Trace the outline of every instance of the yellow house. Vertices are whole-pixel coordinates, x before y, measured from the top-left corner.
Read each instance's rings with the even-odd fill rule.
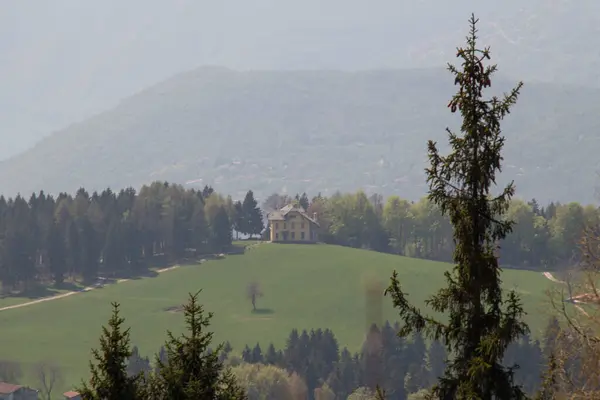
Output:
[[[294,242],[313,243],[318,241],[318,231],[319,225],[316,220],[316,214],[311,219],[302,207],[292,205],[288,205],[277,211],[271,212],[268,217],[270,232],[270,240],[273,242]]]

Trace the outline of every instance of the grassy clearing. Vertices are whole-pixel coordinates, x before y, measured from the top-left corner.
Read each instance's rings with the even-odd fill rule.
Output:
[[[28,371],[38,360],[53,360],[63,367],[68,384],[76,383],[88,373],[87,367],[91,348],[97,346],[101,327],[109,317],[111,301],[119,301],[131,332],[133,343],[139,346],[142,354],[154,354],[165,339],[166,328],[178,333],[183,325],[183,314],[167,310],[176,307],[186,300],[187,293],[203,289],[200,299],[208,310],[215,313],[213,327],[217,341],[229,340],[238,352],[244,345],[259,342],[265,346],[271,341],[282,347],[291,329],[331,328],[342,345],[355,349],[360,346],[367,321],[364,288],[364,282],[378,280],[385,285],[394,269],[398,270],[403,285],[415,303],[420,305],[437,288],[444,284],[443,272],[449,264],[406,258],[373,252],[326,245],[292,245],[262,244],[243,255],[231,255],[222,260],[213,260],[200,265],[182,267],[155,277],[139,279],[108,286],[89,292],[17,309],[0,312],[0,359],[20,360],[27,375],[26,383],[36,386]],[[507,270],[503,277],[507,287],[517,289],[522,295],[529,315],[528,319],[535,335],[545,326],[547,303],[544,292],[552,283],[538,272]],[[259,283],[265,296],[258,300],[259,313],[253,313],[250,302],[246,297],[246,285],[255,279]],[[389,298],[383,298],[383,319],[397,320]]]

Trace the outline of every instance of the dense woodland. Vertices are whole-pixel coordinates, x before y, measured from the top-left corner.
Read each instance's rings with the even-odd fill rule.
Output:
[[[275,209],[284,204],[295,201],[307,209],[310,215],[316,213],[323,232],[321,239],[325,242],[386,252],[407,256],[451,262],[454,249],[452,226],[447,216],[443,216],[437,207],[426,198],[413,202],[394,196],[385,199],[380,195],[367,196],[363,191],[352,194],[337,194],[329,198],[318,195],[310,200],[306,194],[297,195],[293,198],[274,194],[265,200],[263,207],[266,211]],[[516,221],[513,230],[500,244],[500,262],[506,266],[539,270],[570,265],[576,260],[578,242],[585,226],[598,224],[600,220],[600,210],[594,205],[583,206],[577,203],[562,204],[553,202],[543,207],[534,199],[528,202],[513,199],[504,218]]]
[[[264,220],[268,212],[295,201],[311,214],[316,213],[321,227],[321,238],[324,242],[441,261],[451,261],[453,249],[452,224],[426,198],[414,203],[394,196],[386,199],[379,195],[368,196],[362,191],[351,194],[337,194],[329,198],[318,195],[310,199],[306,194],[291,197],[275,194],[268,197],[260,209],[250,190],[243,201],[234,201],[206,186],[203,190],[186,189],[181,186],[162,182],[155,182],[137,192],[131,188],[116,193],[108,189],[90,194],[81,188],[75,195],[61,194],[55,198],[42,192],[26,198],[19,196],[13,199],[0,198],[0,229],[4,238],[0,252],[0,281],[5,292],[28,289],[39,283],[53,283],[59,285],[66,280],[77,278],[89,282],[100,276],[126,275],[139,273],[149,268],[203,255],[225,252],[230,249],[234,235],[268,236]],[[575,261],[578,241],[584,226],[600,222],[600,212],[596,206],[582,206],[577,203],[540,205],[534,200],[527,203],[514,199],[506,216],[516,221],[513,232],[500,243],[501,262],[507,266],[540,270],[568,265]]]
[[[222,347],[219,357],[224,364],[230,366],[239,383],[246,389],[250,400],[269,399],[292,399],[294,396],[285,396],[280,393],[299,391],[294,386],[299,384],[309,400],[334,399],[323,394],[330,392],[337,399],[346,399],[358,388],[364,388],[365,392],[374,393],[378,385],[385,389],[389,400],[405,400],[409,395],[431,388],[443,373],[447,356],[446,349],[437,340],[427,344],[422,335],[416,333],[407,339],[396,336],[401,326],[387,322],[380,328],[372,326],[360,351],[354,353],[345,348],[340,348],[333,332],[328,329],[305,331],[292,330],[283,349],[278,349],[272,344],[263,349],[259,344],[247,346],[240,352],[227,343]],[[544,335],[546,339],[541,343],[526,336],[508,347],[505,357],[506,365],[519,364],[514,376],[517,383],[523,386],[525,392],[531,395],[538,391],[556,332],[557,321],[553,319],[549,323]],[[138,348],[134,346],[128,365],[129,376],[155,371],[154,364],[149,357],[140,356]],[[159,359],[166,361],[166,351],[162,347],[157,354]],[[284,381],[287,387],[280,387],[278,371],[283,371]],[[253,371],[251,382],[244,374]],[[300,381],[294,381],[291,376],[297,376]],[[249,364],[259,368],[250,369]],[[270,369],[264,366],[276,367]]]
[[[52,283],[59,285],[69,278],[81,278],[89,283],[97,277],[138,273],[152,266],[165,264],[198,254],[218,253],[230,249],[233,229],[248,234],[260,233],[263,226],[262,215],[250,191],[244,202],[235,202],[218,194],[208,187],[201,191],[185,190],[180,186],[163,183],[156,183],[144,187],[137,193],[132,188],[115,193],[108,189],[100,193],[89,194],[82,188],[73,196],[61,193],[57,198],[41,193],[32,195],[28,200],[22,197],[11,199],[0,198],[0,228],[4,238],[0,252],[0,281],[5,291],[28,289],[35,283]]]

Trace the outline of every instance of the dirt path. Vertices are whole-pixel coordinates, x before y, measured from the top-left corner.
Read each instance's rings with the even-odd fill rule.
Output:
[[[566,284],[566,282],[560,280],[554,277],[552,273],[550,272],[542,272],[545,277],[553,282],[562,284]],[[584,314],[584,315],[589,316],[589,315],[585,310],[585,309],[575,302],[573,302],[574,307]]]
[[[50,301],[56,300],[70,296],[79,293],[88,292],[97,288],[93,286],[89,286],[84,288],[77,291],[73,291],[53,296],[43,298],[27,302],[0,308],[0,312],[8,310],[13,309],[29,306],[40,303]],[[156,270],[157,273],[163,273],[175,269],[179,267],[179,265],[174,266]],[[125,282],[131,279],[121,279],[116,281],[117,284]]]
[[[548,279],[556,283],[566,284],[566,282],[556,279],[551,272],[543,272],[543,275]]]

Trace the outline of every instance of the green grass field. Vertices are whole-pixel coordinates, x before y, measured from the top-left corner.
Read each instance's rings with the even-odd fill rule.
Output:
[[[450,265],[440,263],[341,247],[322,245],[290,245],[262,244],[249,250],[243,255],[233,255],[221,260],[209,261],[201,265],[186,266],[152,277],[112,285],[90,292],[20,308],[0,312],[0,359],[20,361],[27,376],[25,383],[38,386],[29,371],[38,360],[51,360],[61,365],[66,376],[65,390],[87,375],[91,348],[97,346],[101,327],[109,318],[111,301],[120,301],[127,326],[131,327],[132,342],[140,347],[142,354],[154,354],[165,340],[167,328],[178,333],[183,325],[182,313],[164,311],[185,301],[188,293],[203,289],[200,299],[208,311],[215,312],[212,328],[218,341],[229,340],[238,352],[244,345],[259,342],[265,346],[271,341],[282,347],[291,329],[331,328],[342,345],[356,351],[361,344],[366,323],[364,280],[378,280],[386,285],[393,270],[398,270],[402,284],[416,304],[422,305],[425,298],[444,283],[443,272]],[[526,271],[506,270],[503,276],[506,287],[515,288],[522,294],[528,314],[534,336],[545,326],[548,307],[544,290],[552,284],[542,274]],[[260,284],[265,296],[257,301],[262,313],[253,314],[251,305],[246,296],[246,285],[255,279]],[[383,298],[383,317],[392,321],[397,319],[389,298]]]

